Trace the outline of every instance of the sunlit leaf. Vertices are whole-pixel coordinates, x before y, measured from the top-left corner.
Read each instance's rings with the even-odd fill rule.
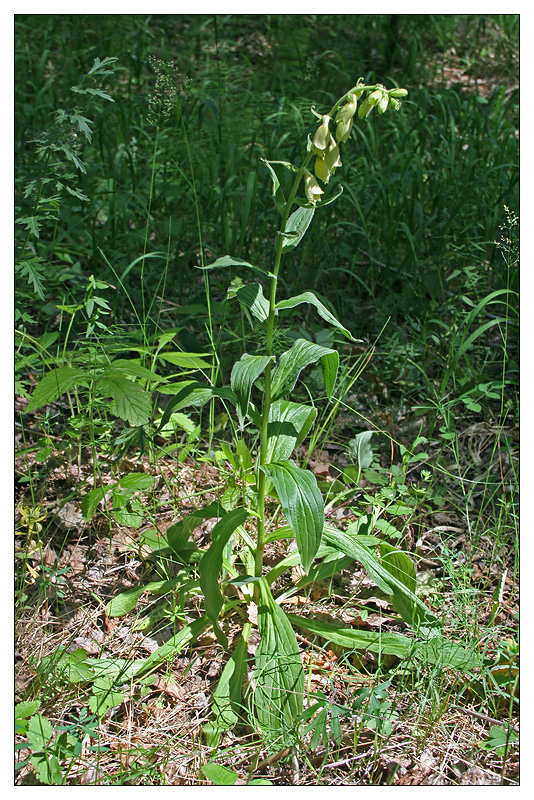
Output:
[[[29,402],[26,408],[26,412],[33,411],[57,399],[63,394],[69,391],[76,385],[89,385],[92,379],[86,370],[80,368],[66,367],[61,367],[49,371],[41,380],[37,385],[33,391]]]
[[[417,631],[421,626],[426,627],[435,626],[439,624],[438,618],[406,585],[391,574],[381,562],[375,553],[366,546],[358,541],[358,536],[337,529],[330,525],[325,525],[323,534],[324,540],[362,564],[378,587],[391,597],[391,602],[402,617],[406,621]]]
[[[290,349],[282,354],[272,374],[271,390],[273,401],[291,392],[295,385],[302,369],[320,360],[323,370],[327,395],[331,399],[336,379],[339,361],[337,350],[326,348],[304,339],[297,339]]]
[[[315,477],[310,471],[299,468],[291,460],[277,463],[264,464],[261,468],[274,485],[287,520],[293,532],[301,558],[303,568],[307,572],[310,568],[321,541],[324,522],[324,508],[322,496]]]
[[[265,738],[279,749],[295,743],[298,737],[297,720],[303,709],[304,675],[300,653],[295,634],[286,614],[276,603],[265,581],[260,582],[260,602],[258,608],[258,623],[261,639],[256,652],[254,678],[255,684],[254,701],[255,713]]]
[[[237,408],[240,425],[242,428],[244,419],[247,415],[251,390],[254,383],[263,372],[270,361],[272,357],[268,356],[253,356],[245,353],[234,365],[231,373],[231,377],[230,381],[232,390],[237,398]]]
[[[227,649],[228,643],[226,637],[221,630],[218,624],[218,616],[224,602],[219,586],[219,577],[222,565],[223,550],[236,528],[243,524],[249,515],[245,509],[241,508],[229,512],[214,526],[212,533],[212,543],[199,562],[200,582],[205,601],[205,610],[212,623],[219,642]]]
[[[284,461],[290,458],[293,451],[304,439],[315,421],[317,410],[305,405],[283,400],[278,400],[271,404],[268,427],[268,439],[266,455],[266,462]]]
[[[355,341],[349,330],[345,328],[317,297],[313,292],[307,291],[296,296],[279,302],[275,305],[277,310],[292,308],[300,304],[305,303],[311,304],[315,307],[322,318],[338,329],[347,337]]]

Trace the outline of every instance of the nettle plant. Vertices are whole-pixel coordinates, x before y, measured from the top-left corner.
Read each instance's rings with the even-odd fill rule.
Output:
[[[399,108],[404,89],[364,85],[361,80],[323,115],[313,138],[308,139],[307,155],[300,167],[284,161],[264,161],[272,177],[272,193],[279,221],[272,272],[228,255],[201,269],[242,266],[259,272],[269,287],[267,298],[260,282],[233,282],[228,294],[238,300],[259,335],[250,339],[264,342],[262,353],[244,353],[232,368],[230,386],[217,387],[187,380],[163,412],[157,431],[161,431],[182,408],[198,407],[217,398],[235,407],[241,433],[255,434],[258,443],[254,457],[242,436],[233,452],[226,444],[223,452],[243,479],[244,491],[225,492],[220,501],[200,509],[171,526],[164,537],[155,535],[147,542],[161,565],[169,552],[176,569],[166,571],[165,579],[134,587],[114,597],[107,605],[108,616],[120,617],[132,611],[143,594],[173,597],[174,618],[184,621],[180,631],[145,660],[84,659],[85,677],[106,675],[111,687],[135,679],[148,680],[153,669],[170,660],[211,625],[220,645],[229,652],[228,632],[240,624],[238,640],[229,656],[213,696],[211,716],[204,729],[209,744],[216,747],[224,733],[243,720],[259,728],[268,747],[297,746],[302,725],[323,709],[325,699],[305,703],[305,674],[294,628],[299,628],[343,647],[461,668],[473,667],[477,659],[442,637],[438,618],[416,595],[415,567],[407,555],[373,534],[373,515],[367,515],[348,531],[341,531],[325,521],[323,497],[313,473],[298,466],[291,457],[315,425],[316,407],[288,399],[304,369],[316,363],[322,368],[328,400],[333,398],[339,362],[337,350],[300,338],[279,354],[275,324],[283,311],[310,303],[322,318],[350,341],[353,336],[311,290],[284,300],[276,297],[283,256],[299,244],[318,209],[336,199],[340,191],[329,197],[326,188],[340,162],[340,145],[348,141],[355,118]],[[355,561],[359,562],[413,633],[409,636],[395,632],[358,630],[284,612],[280,602],[314,582],[329,578]],[[271,569],[265,564],[264,555],[267,544],[292,538],[297,546]],[[208,550],[200,551],[191,539],[192,532],[207,518],[217,518]],[[204,613],[192,622],[185,612],[188,596],[204,597]],[[90,518],[103,494],[97,487],[84,498],[84,515]],[[278,579],[298,566],[303,577],[277,594]],[[250,633],[257,626],[260,636],[251,673],[247,669]],[[296,176],[286,199],[276,169],[288,169]],[[277,526],[280,515],[270,509],[278,501],[287,524]],[[261,407],[253,403],[253,386],[261,395]],[[83,655],[64,653],[64,661]]]

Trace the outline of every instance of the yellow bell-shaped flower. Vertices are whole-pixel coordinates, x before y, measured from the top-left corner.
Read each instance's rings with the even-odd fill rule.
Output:
[[[315,205],[319,199],[320,195],[324,193],[313,174],[308,169],[304,169],[304,181],[305,193],[308,201]],[[323,163],[324,163],[321,159],[317,159]]]

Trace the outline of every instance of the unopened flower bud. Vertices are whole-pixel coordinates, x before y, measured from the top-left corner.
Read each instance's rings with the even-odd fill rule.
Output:
[[[336,139],[339,143],[343,143],[349,138],[353,123],[353,118],[357,108],[357,98],[355,94],[350,95],[346,104],[338,110],[336,117],[337,126],[336,131]]]
[[[367,97],[358,107],[358,117],[363,118],[367,117],[372,110],[373,106]]]
[[[383,94],[382,98],[380,100],[377,105],[378,113],[383,114],[388,109],[389,99],[387,94]]]
[[[406,96],[408,93],[407,89],[401,88],[397,88],[389,91],[389,96],[394,98],[398,98]]]
[[[323,191],[312,173],[308,169],[304,169],[304,177],[305,193],[308,200],[314,205],[315,205]],[[324,163],[321,159],[317,159],[322,163]]]
[[[312,144],[312,151],[321,158],[324,158],[325,152],[330,143],[332,136],[329,127],[329,123],[330,119],[329,115],[324,115],[322,118],[322,122],[319,126],[315,134]]]

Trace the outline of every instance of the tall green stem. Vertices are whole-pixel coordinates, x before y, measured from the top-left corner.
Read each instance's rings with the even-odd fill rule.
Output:
[[[287,224],[299,184],[309,163],[314,156],[314,151],[310,151],[298,171],[285,207],[275,246],[275,258],[270,287],[269,310],[266,326],[266,337],[265,352],[266,356],[272,356],[276,302],[277,283],[283,254],[282,250]],[[255,577],[261,577],[262,573],[265,541],[265,499],[266,477],[262,469],[257,469],[257,491],[258,495],[257,508],[258,515],[257,532],[257,540],[255,554]],[[271,360],[264,371],[264,391],[260,433],[259,467],[265,466],[267,457],[268,425],[272,401],[271,394],[271,378],[272,362]],[[378,87],[357,84],[335,102],[327,116],[333,117],[337,110],[348,98],[353,93],[357,92],[359,97],[366,90],[370,90]],[[257,603],[259,596],[259,587],[256,583],[254,596]]]
[[[310,151],[297,174],[286,205],[276,243],[275,258],[270,286],[269,311],[266,327],[266,334],[265,355],[272,356],[275,315],[277,283],[283,254],[282,249],[288,220],[298,187],[305,170],[313,155]],[[257,474],[258,510],[257,542],[255,556],[255,577],[261,577],[262,573],[265,538],[265,495],[266,477],[264,471],[259,469]],[[272,362],[268,363],[264,375],[264,390],[260,436],[259,466],[266,464],[268,433],[268,426],[271,404],[271,374]],[[255,587],[255,600],[259,598],[259,585]]]

